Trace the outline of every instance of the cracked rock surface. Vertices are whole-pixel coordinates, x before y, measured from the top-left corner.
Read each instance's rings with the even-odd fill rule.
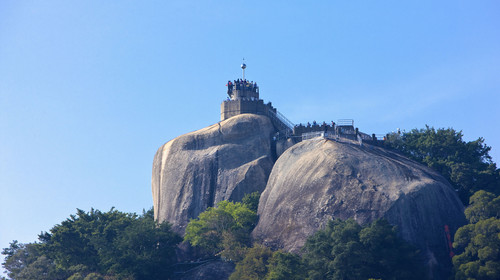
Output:
[[[180,136],[168,142],[158,149],[153,161],[152,186],[155,220],[160,222],[167,221],[173,224],[173,230],[183,236],[188,220],[196,217],[207,208],[215,205],[219,202],[225,200],[240,201],[245,194],[257,191],[263,191],[274,163],[271,148],[271,136],[274,132],[274,128],[268,117],[250,114],[243,114],[228,119],[203,129]]]

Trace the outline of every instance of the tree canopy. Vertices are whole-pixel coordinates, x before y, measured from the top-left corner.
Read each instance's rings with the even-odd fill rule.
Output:
[[[214,255],[220,253],[228,259],[232,259],[239,258],[242,249],[251,245],[250,234],[251,230],[255,227],[257,220],[257,214],[251,210],[244,204],[237,202],[222,201],[218,203],[216,208],[209,207],[206,211],[202,212],[197,219],[193,219],[187,224],[184,240],[189,242],[191,245],[200,247],[206,250],[207,253]]]
[[[235,270],[229,279],[265,279],[269,280],[302,279],[367,279],[371,278],[380,279],[425,279],[423,265],[418,250],[397,236],[395,227],[390,225],[384,220],[378,220],[366,226],[361,226],[351,219],[346,221],[338,220],[333,220],[328,223],[325,229],[318,231],[308,239],[303,249],[303,258],[295,254],[278,251],[273,252],[268,248],[258,245],[247,249],[243,259],[237,262]]]
[[[246,205],[248,208],[249,209],[254,212],[257,213],[259,201],[261,194],[261,193],[257,191],[255,192],[249,193],[244,196],[242,200],[242,204]]]
[[[325,228],[317,232],[308,239],[304,247],[304,259],[309,271],[308,279],[366,279],[370,278],[383,279],[423,279],[423,267],[417,250],[397,236],[396,229],[384,220],[377,220],[365,227],[361,226],[351,219],[344,221],[336,219],[329,221]]]
[[[245,256],[242,260],[237,263],[235,270],[231,275],[229,280],[243,280],[264,279],[267,273],[268,269],[269,259],[272,257],[273,253],[269,248],[260,245],[256,245],[246,251]]]
[[[470,205],[466,208],[465,213],[467,220],[471,223],[475,223],[481,220],[485,220],[491,218],[500,218],[500,196],[496,197],[495,194],[480,190],[470,197]]]
[[[168,264],[175,261],[175,247],[182,239],[170,230],[170,225],[166,223],[158,224],[154,222],[152,209],[140,216],[135,214],[125,213],[112,209],[107,212],[92,209],[89,213],[79,209],[76,214],[39,236],[40,243],[20,244],[16,241],[12,242],[9,248],[5,248],[2,253],[7,257],[3,264],[10,278],[18,279],[101,279],[105,276],[109,279],[154,279],[168,276],[171,272]]]
[[[466,216],[470,223],[458,229],[455,236],[453,245],[457,253],[453,258],[453,263],[455,270],[455,279],[500,279],[500,222],[499,218],[500,210],[500,197],[484,191],[477,191],[470,199],[470,205],[465,212]]]
[[[470,196],[475,192],[479,190],[485,190],[496,194],[500,194],[500,171],[496,166],[489,154],[491,148],[485,144],[483,138],[468,142],[463,140],[463,135],[461,131],[457,131],[451,128],[445,129],[436,129],[427,125],[425,129],[414,129],[408,132],[402,134],[396,133],[388,134],[384,145],[391,148],[398,150],[413,159],[427,165],[437,171],[450,181],[464,204],[467,204]]]
[[[248,249],[243,259],[237,263],[235,270],[228,280],[238,280],[243,279],[252,280],[256,279],[277,280],[301,280],[306,278],[307,274],[307,270],[300,256],[290,253],[282,252],[280,250],[273,252],[268,248],[260,245],[256,245],[253,247]]]

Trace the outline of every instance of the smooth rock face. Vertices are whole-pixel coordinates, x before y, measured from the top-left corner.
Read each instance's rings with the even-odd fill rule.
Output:
[[[430,277],[439,278],[448,271],[450,263],[444,226],[449,225],[452,235],[465,221],[462,204],[448,182],[438,174],[430,169],[397,154],[384,149],[368,145],[361,146],[354,143],[343,143],[317,138],[299,143],[286,150],[275,163],[265,190],[261,195],[258,211],[260,218],[258,224],[253,233],[254,238],[268,245],[298,253],[308,237],[324,226],[328,220],[335,218],[345,219],[353,218],[361,224],[368,223],[378,218],[385,218],[392,224],[397,225],[402,237],[414,244],[421,250],[428,265]]]
[[[271,147],[271,136],[274,132],[274,128],[269,119],[264,116],[249,114],[242,114],[203,129],[177,137],[164,145],[158,150],[154,158],[152,180],[152,188],[155,216],[155,220],[160,222],[167,221],[173,224],[173,230],[183,235],[190,218],[195,218],[208,207],[212,207],[222,200],[240,201],[247,192],[262,191],[265,187],[274,162]]]

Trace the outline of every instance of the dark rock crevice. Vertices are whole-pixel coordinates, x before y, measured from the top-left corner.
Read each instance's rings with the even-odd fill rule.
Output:
[[[219,152],[220,151],[216,150],[215,155],[215,157],[212,163],[211,174],[210,178],[209,191],[209,195],[208,200],[207,207],[214,207],[215,196],[216,190],[218,183],[219,163]]]

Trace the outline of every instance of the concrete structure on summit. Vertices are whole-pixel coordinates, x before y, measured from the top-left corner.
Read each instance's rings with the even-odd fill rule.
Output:
[[[265,104],[263,100],[259,98],[259,88],[256,83],[241,79],[239,79],[232,82],[228,80],[228,100],[223,101],[221,105],[221,121],[237,115],[248,113],[267,115],[269,110],[273,110],[271,103]]]
[[[256,82],[246,80],[245,75],[246,64],[241,64],[242,72],[242,78],[227,83],[227,90],[228,98],[221,105],[221,122],[232,117],[243,114],[252,114],[263,115],[269,117],[276,131],[274,138],[276,140],[280,140],[293,138],[294,144],[303,140],[321,136],[328,138],[344,138],[352,140],[377,142],[378,138],[375,134],[370,135],[360,132],[354,125],[354,121],[350,119],[339,120],[335,123],[328,124],[324,122],[321,124],[315,122],[304,125],[301,124],[295,125],[273,107],[271,102],[265,103],[259,96],[260,90]]]
[[[244,71],[247,66],[243,63],[241,67],[243,71],[243,78],[232,81],[228,81],[227,85],[228,89],[227,88],[228,99],[222,102],[221,107],[221,122],[229,118],[242,114],[248,114],[246,113],[268,116],[271,120],[277,131],[286,131],[290,134],[292,132],[294,124],[292,123],[282,115],[273,107],[271,102],[265,103],[259,96],[259,88],[256,82],[246,80],[244,77]]]

